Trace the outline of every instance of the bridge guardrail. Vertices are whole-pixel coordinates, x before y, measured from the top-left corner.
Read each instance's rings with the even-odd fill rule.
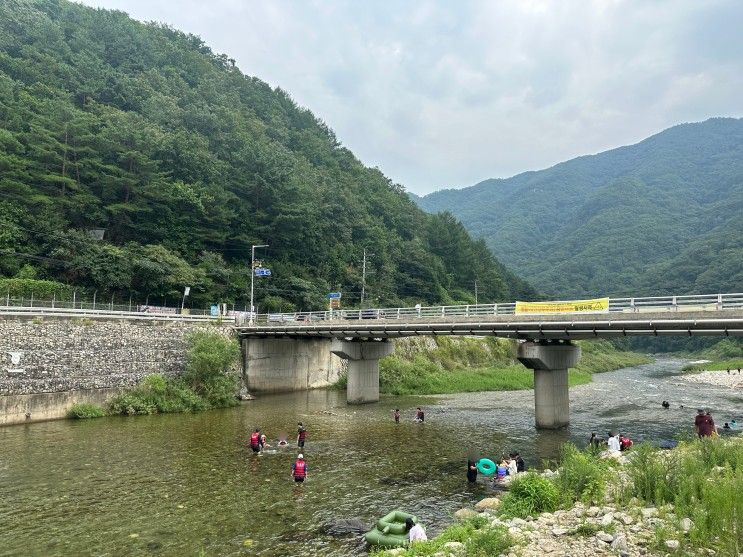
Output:
[[[354,309],[308,312],[255,314],[253,323],[257,325],[272,325],[283,324],[310,325],[319,321],[442,319],[457,317],[480,317],[515,315],[515,302],[491,304]],[[101,317],[135,319],[180,320],[193,321],[234,321],[237,326],[249,324],[249,312],[230,312],[225,316],[213,316],[205,310],[190,310],[181,314],[179,308],[163,308],[156,306],[133,306],[109,304],[97,305],[86,302],[69,302],[33,300],[30,305],[23,305],[30,300],[0,298],[0,315],[59,315],[81,317]],[[690,311],[713,311],[735,308],[743,308],[743,293],[639,297],[609,298],[609,313],[625,312]]]
[[[477,317],[509,315],[515,315],[515,303],[508,303],[468,305],[433,306],[337,310],[316,312],[257,314],[253,322],[257,325],[267,325],[283,323],[291,323],[299,325],[309,325],[315,322],[331,320],[424,319],[458,317]],[[628,312],[632,313],[666,311],[716,311],[724,309],[743,308],[743,293],[716,294],[609,298],[609,313]],[[247,319],[240,320],[237,325],[247,325]]]

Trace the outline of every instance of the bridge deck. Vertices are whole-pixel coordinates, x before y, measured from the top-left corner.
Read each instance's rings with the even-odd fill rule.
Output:
[[[626,336],[743,336],[743,308],[713,311],[657,312],[585,314],[507,315],[465,317],[419,318],[407,316],[403,319],[343,320],[313,321],[287,324],[283,323],[235,327],[241,337],[286,337],[290,338],[311,337],[377,339],[427,335],[473,335],[535,340],[546,339],[575,339],[608,338]]]

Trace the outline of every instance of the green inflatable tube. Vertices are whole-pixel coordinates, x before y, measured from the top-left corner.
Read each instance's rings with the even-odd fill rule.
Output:
[[[408,535],[405,529],[405,520],[410,517],[414,523],[419,522],[414,515],[397,510],[389,513],[377,521],[375,528],[365,534],[365,539],[368,544],[389,547],[398,547],[408,544]]]
[[[485,458],[481,458],[476,464],[478,471],[484,475],[489,476],[493,474],[496,470],[496,464],[492,460]]]

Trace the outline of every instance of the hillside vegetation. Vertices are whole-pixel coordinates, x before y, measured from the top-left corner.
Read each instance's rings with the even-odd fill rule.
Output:
[[[739,292],[743,283],[743,119],[717,118],[701,123],[678,125],[633,145],[590,156],[580,157],[537,172],[528,172],[506,179],[488,180],[461,190],[443,190],[415,200],[430,212],[450,211],[475,237],[484,238],[498,258],[541,291],[554,298],[697,293]]]
[[[460,223],[448,215],[428,216],[379,170],[365,167],[312,112],[296,105],[287,93],[241,73],[228,56],[215,54],[198,38],[161,25],[138,23],[121,12],[93,9],[61,0],[5,0],[0,3],[0,277],[16,277],[16,283],[3,283],[8,291],[26,293],[44,279],[126,299],[178,301],[185,285],[191,287],[190,303],[201,306],[218,301],[245,304],[249,287],[251,243],[271,245],[257,253],[274,276],[257,282],[259,310],[323,309],[327,291],[342,291],[345,304],[359,303],[362,249],[368,250],[367,301],[371,305],[472,301],[475,279],[482,301],[500,301],[532,296],[531,288],[506,270],[480,241],[472,241]],[[94,229],[105,229],[102,241],[90,235]]]

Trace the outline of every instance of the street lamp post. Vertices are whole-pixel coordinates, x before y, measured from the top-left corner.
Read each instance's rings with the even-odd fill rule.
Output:
[[[254,287],[255,265],[255,249],[258,248],[270,247],[267,245],[251,245],[251,279],[250,302],[249,326],[252,326],[254,321]]]

